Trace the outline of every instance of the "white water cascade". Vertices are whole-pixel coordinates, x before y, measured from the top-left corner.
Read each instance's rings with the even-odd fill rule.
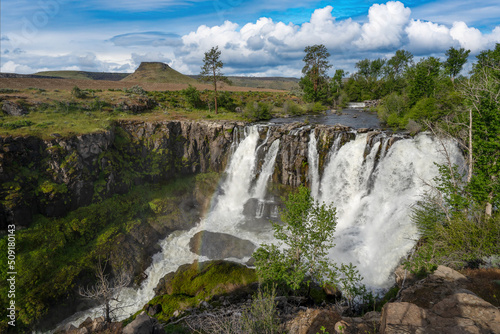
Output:
[[[389,146],[387,136],[383,135],[367,148],[367,134],[356,134],[355,138],[341,146],[342,136],[337,136],[328,155],[323,172],[318,170],[319,160],[314,129],[310,133],[308,148],[309,178],[313,194],[317,200],[332,203],[337,209],[338,223],[336,233],[336,246],[330,254],[333,261],[355,264],[364,278],[364,283],[373,290],[389,287],[393,281],[391,273],[400,260],[413,246],[417,237],[417,230],[412,224],[409,217],[411,206],[418,200],[424,189],[423,180],[430,180],[438,174],[434,163],[443,161],[438,149],[439,145],[429,135],[421,134],[413,138],[402,138]],[[117,316],[120,321],[134,313],[154,297],[154,289],[163,276],[176,270],[181,264],[210,260],[205,256],[191,252],[189,244],[194,235],[202,231],[229,234],[240,239],[247,240],[257,246],[263,243],[275,242],[268,218],[277,216],[277,206],[270,207],[271,200],[267,197],[267,186],[275,167],[275,162],[280,150],[280,140],[275,140],[269,145],[269,132],[264,142],[259,143],[259,126],[245,127],[245,134],[235,132],[231,156],[221,187],[221,193],[216,195],[211,211],[191,230],[174,232],[161,242],[162,251],[154,256],[151,266],[145,272],[147,277],[138,290],[124,289],[119,297],[122,305],[129,305]],[[96,318],[102,314],[99,308],[75,315],[63,323],[70,322],[77,326],[88,317]],[[240,258],[226,258],[230,260],[246,264],[251,255]],[[263,160],[259,164],[258,151],[267,147]],[[460,155],[457,148],[450,149],[457,161]],[[290,135],[295,135],[300,131],[311,131],[307,127]],[[267,204],[268,216],[264,215],[264,209]],[[249,207],[253,217],[246,212]]]
[[[317,198],[319,194],[319,171],[318,167],[319,161],[319,157],[317,149],[317,142],[314,130],[311,130],[308,146],[308,159],[309,167],[308,171],[309,175],[309,180],[311,189],[311,193],[314,198]]]
[[[263,242],[272,242],[272,234],[270,228],[262,229],[248,228],[243,214],[244,204],[252,198],[264,203],[268,181],[273,172],[276,158],[279,148],[279,140],[275,140],[270,146],[265,155],[260,173],[257,178],[257,151],[262,147],[257,147],[259,139],[259,130],[257,126],[245,128],[244,139],[236,144],[225,173],[226,177],[221,186],[221,193],[215,197],[212,210],[195,227],[188,231],[176,231],[160,242],[162,251],[153,256],[152,265],[144,272],[147,277],[137,290],[130,288],[123,289],[118,297],[121,306],[120,313],[115,315],[118,320],[124,320],[139,309],[154,297],[154,290],[161,278],[168,273],[176,270],[180,265],[197,261],[206,261],[211,259],[191,252],[189,245],[191,238],[197,233],[203,231],[228,234],[250,241],[257,245]],[[77,313],[58,326],[72,324],[78,327],[87,317],[96,318],[102,315],[102,308],[98,307],[93,309]],[[243,263],[249,261],[250,255],[243,258],[227,258],[233,261]],[[233,138],[238,141],[238,133]]]
[[[337,263],[354,263],[364,278],[364,283],[371,288],[389,288],[393,281],[392,272],[398,263],[411,249],[418,238],[417,230],[410,220],[411,207],[420,197],[425,189],[423,180],[431,181],[437,174],[437,169],[433,162],[443,162],[444,157],[439,151],[440,145],[428,135],[421,134],[412,139],[402,139],[394,143],[386,153],[387,139],[383,138],[374,144],[366,155],[367,134],[361,134],[337,150],[331,157],[325,168],[320,185],[319,202],[332,203],[337,209],[338,224],[335,235],[336,246],[329,255]],[[457,147],[453,146],[449,148],[455,161],[460,164],[461,156]]]

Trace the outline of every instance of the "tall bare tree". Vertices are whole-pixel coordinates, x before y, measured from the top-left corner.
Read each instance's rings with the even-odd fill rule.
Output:
[[[94,285],[85,288],[81,287],[79,289],[79,294],[83,297],[98,301],[104,307],[103,311],[106,322],[111,322],[112,313],[122,307],[112,305],[112,302],[120,303],[117,297],[120,291],[130,283],[130,279],[123,271],[117,276],[111,279],[107,273],[106,275],[107,260],[103,262],[100,258],[95,269],[95,274],[97,281]]]

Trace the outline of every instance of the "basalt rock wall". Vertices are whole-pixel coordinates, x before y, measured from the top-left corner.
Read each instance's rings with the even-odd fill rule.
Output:
[[[9,223],[22,227],[29,226],[35,214],[39,213],[51,217],[63,216],[70,211],[118,194],[125,194],[135,185],[167,181],[177,177],[211,171],[220,172],[225,169],[234,144],[245,137],[245,124],[241,122],[175,121],[138,121],[128,120],[118,122],[107,131],[63,138],[54,133],[48,141],[37,137],[0,137],[0,229],[4,230]],[[273,182],[293,187],[308,183],[308,144],[312,130],[316,135],[320,172],[328,157],[328,153],[337,137],[343,144],[356,136],[349,127],[337,126],[307,126],[297,123],[278,126],[259,126],[262,145],[271,145],[274,140],[280,139],[280,148],[272,178]]]
[[[5,229],[7,224],[15,224],[21,227],[29,226],[35,213],[53,217],[62,216],[70,211],[116,194],[126,193],[132,186],[150,182],[166,181],[179,176],[211,171],[221,172],[225,167],[233,138],[233,131],[243,126],[243,123],[229,122],[197,122],[181,121],[159,122],[121,121],[107,131],[64,138],[54,134],[48,141],[37,137],[0,137],[0,228]]]

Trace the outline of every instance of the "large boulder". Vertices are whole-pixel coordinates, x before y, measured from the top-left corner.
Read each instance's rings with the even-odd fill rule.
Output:
[[[256,247],[253,243],[247,240],[241,239],[228,234],[205,231],[201,231],[194,235],[189,242],[191,252],[200,255],[205,256],[211,259],[223,259],[231,257],[241,259],[245,257],[250,257],[253,253]]]
[[[309,309],[300,312],[291,320],[286,324],[288,334],[314,334],[322,332],[321,327],[325,327],[325,332],[334,333],[334,326],[341,318],[339,314],[331,310],[323,309]]]
[[[20,116],[28,114],[29,112],[25,107],[17,103],[9,101],[4,101],[2,107],[2,111],[11,116]]]
[[[123,334],[164,334],[165,332],[160,323],[156,319],[151,317],[143,311],[141,314],[140,314],[130,323],[123,329]]]
[[[380,333],[392,334],[401,333],[455,334],[464,333],[500,333],[500,311],[492,305],[465,288],[468,278],[448,267],[439,266],[435,272],[426,278],[415,283],[401,292],[400,301],[386,304],[382,311]]]

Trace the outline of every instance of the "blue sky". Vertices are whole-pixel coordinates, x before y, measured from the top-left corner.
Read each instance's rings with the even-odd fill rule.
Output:
[[[365,0],[341,1],[267,0],[250,1],[240,0],[141,0],[37,0],[1,0],[0,5],[0,67],[2,72],[31,73],[43,70],[71,70],[132,72],[143,61],[161,61],[186,74],[199,74],[204,52],[217,45],[222,52],[225,75],[270,76],[300,76],[305,45],[325,44],[331,53],[332,74],[337,67],[353,72],[355,63],[362,59],[389,58],[399,49],[410,50],[417,58],[431,56],[444,57],[444,52],[451,47],[471,49],[471,61],[480,50],[493,48],[500,40],[500,3],[496,0],[475,1],[461,0],[419,1],[415,0],[378,2]]]

